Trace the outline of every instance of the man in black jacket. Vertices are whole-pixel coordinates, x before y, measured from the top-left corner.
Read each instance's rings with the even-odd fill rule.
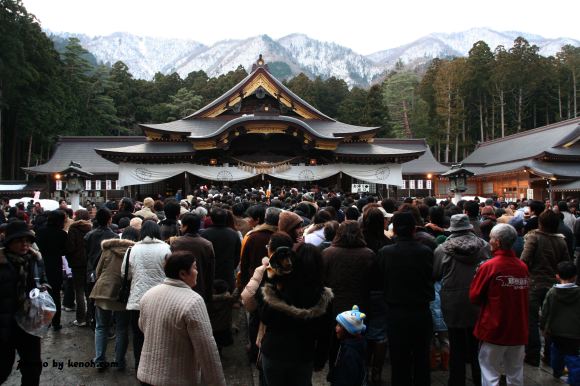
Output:
[[[415,221],[412,214],[408,213],[396,213],[393,218],[393,229],[396,236],[395,244],[383,247],[379,252],[379,259],[384,287],[384,295],[387,306],[387,333],[391,358],[392,370],[391,376],[393,385],[430,385],[430,371],[429,352],[432,335],[432,320],[429,304],[434,298],[434,291],[432,278],[433,266],[433,251],[428,247],[422,244],[414,238],[415,228]]]
[[[95,218],[96,220],[96,228],[86,234],[84,238],[87,263],[87,289],[86,293],[90,294],[96,280],[96,269],[102,252],[101,245],[101,241],[109,239],[118,238],[118,235],[110,229],[110,227],[112,220],[111,213],[107,208],[102,208],[97,211]],[[87,305],[87,311],[86,320],[91,323],[91,326],[94,327],[94,321],[95,309],[94,300],[90,299]]]
[[[210,214],[213,226],[204,230],[201,234],[202,237],[208,240],[212,243],[215,255],[215,275],[214,279],[221,279],[228,283],[230,294],[234,289],[234,271],[238,264],[240,257],[241,241],[240,234],[231,228],[227,226],[228,214],[226,210],[221,208],[213,208]]]

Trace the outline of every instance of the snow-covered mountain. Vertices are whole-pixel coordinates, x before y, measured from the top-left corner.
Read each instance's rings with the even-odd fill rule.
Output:
[[[51,33],[65,38],[72,37],[77,37],[83,47],[93,54],[100,62],[112,64],[118,61],[122,61],[128,66],[130,71],[135,78],[152,79],[156,72],[169,73],[174,68],[174,63],[186,57],[194,56],[208,48],[204,45],[192,40],[149,37],[143,37],[123,32],[117,32],[107,36],[92,37],[82,34],[63,34],[51,32]]]
[[[379,75],[385,70],[378,66],[365,57],[354,52],[350,49],[334,43],[323,42],[310,38],[303,34],[292,34],[278,40],[278,43],[287,49],[291,56],[300,64],[302,68],[315,75],[324,78],[335,77],[344,80],[349,86],[358,85],[368,85]]]
[[[242,40],[227,40],[219,42],[197,54],[176,62],[174,68],[183,78],[192,71],[203,70],[211,77],[218,76],[234,70],[240,65],[249,70],[257,59],[259,54],[263,54],[268,63],[277,62],[286,62],[290,67],[294,75],[302,71],[300,64],[296,62],[286,49],[267,35],[262,35]]]
[[[436,57],[467,56],[474,43],[481,40],[485,41],[492,51],[501,44],[507,49],[511,48],[515,39],[519,36],[526,38],[530,44],[536,44],[540,49],[540,54],[546,56],[553,55],[560,50],[563,45],[570,44],[576,46],[580,46],[580,41],[568,38],[547,39],[537,35],[513,31],[500,32],[485,28],[473,28],[466,31],[454,33],[433,33],[408,44],[398,47],[381,51],[369,55],[366,57],[378,65],[388,68],[392,67],[400,60],[405,64],[417,64]]]
[[[509,49],[517,36],[524,36],[530,43],[539,46],[541,55],[554,55],[565,43],[580,47],[580,41],[569,38],[547,39],[540,36],[515,31],[499,32],[486,28],[474,28],[466,31],[454,33],[433,33],[408,44],[363,56],[346,47],[334,43],[315,40],[303,34],[292,34],[276,40],[265,34],[241,40],[223,40],[209,47],[195,40],[143,37],[121,32],[105,36],[91,37],[79,34],[49,32],[55,35],[66,38],[73,36],[79,38],[81,44],[101,62],[113,64],[121,59],[136,78],[151,79],[156,72],[169,73],[177,71],[183,79],[192,71],[204,70],[209,76],[217,76],[236,69],[240,64],[248,70],[262,53],[267,63],[284,63],[285,76],[292,76],[302,72],[309,76],[326,78],[334,76],[343,80],[350,86],[367,86],[378,80],[399,61],[411,66],[422,64],[435,57],[466,56],[476,41],[483,40],[494,50],[499,44]]]

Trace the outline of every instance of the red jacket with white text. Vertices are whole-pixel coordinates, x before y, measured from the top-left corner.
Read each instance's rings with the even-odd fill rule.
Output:
[[[495,250],[493,254],[493,258],[488,260],[479,267],[470,286],[470,301],[481,306],[480,314],[473,333],[479,340],[498,345],[512,346],[528,344],[528,309],[529,275],[527,267],[511,250]]]

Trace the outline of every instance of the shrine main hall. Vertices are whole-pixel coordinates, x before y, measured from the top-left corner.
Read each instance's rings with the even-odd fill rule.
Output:
[[[376,137],[380,127],[363,127],[340,122],[319,111],[291,91],[268,71],[268,66],[260,56],[249,75],[220,97],[189,116],[172,122],[153,124],[139,124],[144,136],[102,137],[61,137],[51,158],[47,163],[24,169],[31,174],[43,174],[48,176],[49,191],[56,196],[51,179],[73,161],[92,176],[86,179],[84,197],[113,197],[125,194],[169,194],[181,188],[185,194],[200,184],[262,186],[268,181],[277,185],[304,187],[314,185],[351,192],[352,184],[369,184],[371,191],[387,196],[403,186],[404,179],[413,180],[413,192],[408,185],[405,192],[424,196],[435,192],[430,180],[449,169],[436,161],[424,139],[389,139]]]

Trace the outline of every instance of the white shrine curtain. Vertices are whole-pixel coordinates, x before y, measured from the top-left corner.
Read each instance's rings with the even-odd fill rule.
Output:
[[[253,177],[258,174],[243,170],[235,166],[210,166],[184,163],[176,164],[149,164],[119,163],[119,186],[147,184],[161,181],[184,172],[212,181],[237,181]],[[384,184],[402,186],[402,180],[401,164],[340,164],[310,166],[294,165],[283,171],[268,173],[273,177],[293,181],[312,181],[327,178],[341,172],[359,180],[369,183]]]

